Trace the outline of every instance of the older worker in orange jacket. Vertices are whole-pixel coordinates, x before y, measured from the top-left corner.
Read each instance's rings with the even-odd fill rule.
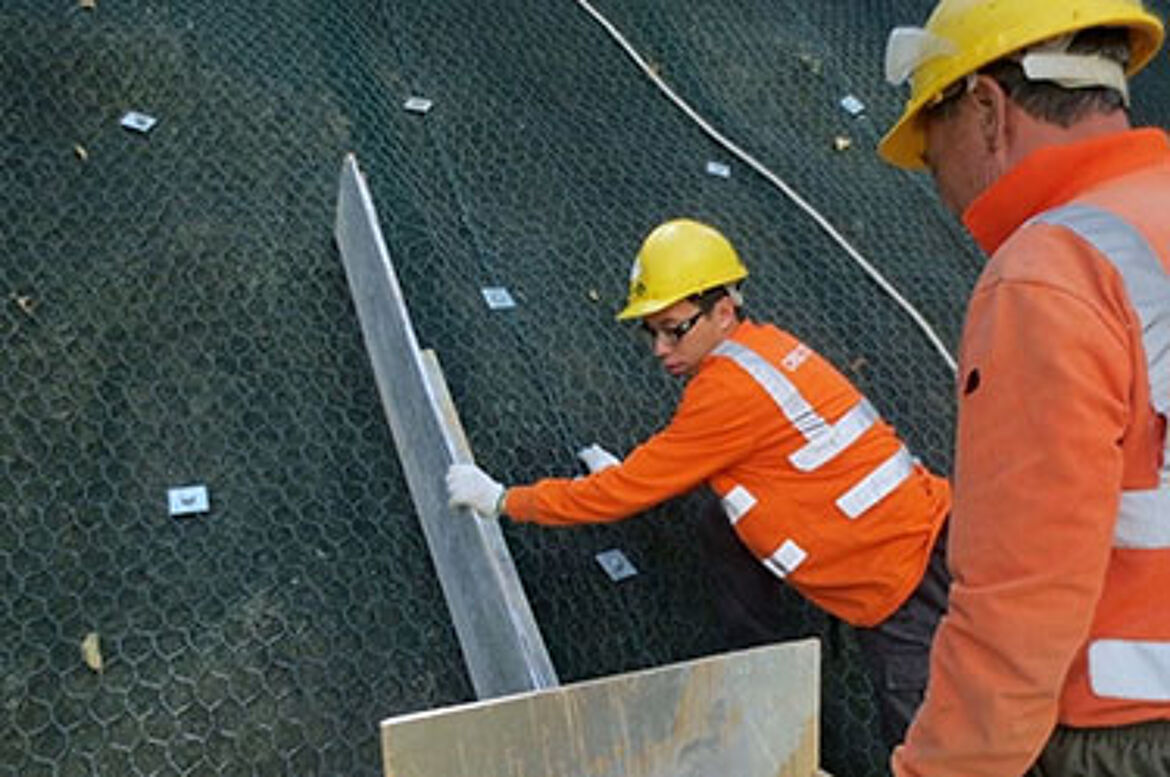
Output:
[[[896,28],[887,51],[888,77],[913,79],[905,114],[879,146],[883,158],[903,168],[930,168],[940,195],[991,257],[971,297],[962,338],[954,508],[950,536],[951,602],[935,641],[927,699],[892,763],[899,777],[1133,776],[1170,774],[1170,474],[1166,428],[1170,391],[1170,146],[1164,132],[1129,125],[1127,80],[1153,57],[1163,41],[1163,24],[1134,0],[1029,0],[1025,3],[941,0],[923,28]]]
[[[877,692],[885,737],[892,748],[917,708],[925,683],[930,638],[944,608],[948,579],[942,551],[933,553],[951,503],[949,485],[918,463],[869,401],[826,361],[788,332],[742,318],[738,284],[748,273],[730,243],[715,229],[691,220],[675,220],[657,227],[646,239],[633,266],[628,304],[618,319],[641,319],[658,359],[671,374],[690,377],[672,422],[621,461],[592,461],[593,475],[578,479],[546,479],[531,485],[504,487],[473,465],[454,465],[447,476],[452,504],[470,506],[486,517],[504,513],[515,520],[564,525],[620,520],[707,482],[721,498],[723,515],[711,516],[728,536],[727,521],[758,563],[737,547],[749,572],[765,577],[777,588],[783,580],[820,607],[857,627]],[[778,618],[775,588],[767,589],[766,601],[740,604]]]

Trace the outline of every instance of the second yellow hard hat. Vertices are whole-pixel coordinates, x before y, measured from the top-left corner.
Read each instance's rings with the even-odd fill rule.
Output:
[[[886,53],[887,79],[895,83],[909,78],[912,91],[899,120],[880,142],[878,150],[882,158],[896,166],[910,169],[923,167],[924,133],[920,114],[952,84],[983,67],[1010,54],[1055,37],[1094,27],[1126,28],[1130,31],[1131,55],[1126,74],[1131,77],[1148,63],[1163,43],[1164,29],[1160,19],[1144,9],[1139,0],[940,0],[923,28],[900,27],[892,31]]]
[[[716,229],[700,222],[688,219],[675,219],[656,227],[645,239],[632,266],[627,305],[616,317],[620,320],[643,317],[664,309],[681,300],[709,289],[733,283],[745,278],[748,273],[730,242]]]

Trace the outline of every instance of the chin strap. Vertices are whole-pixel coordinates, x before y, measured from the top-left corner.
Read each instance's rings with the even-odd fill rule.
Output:
[[[1121,94],[1127,108],[1129,104],[1129,91],[1124,65],[1118,61],[1095,54],[1068,52],[1075,35],[1067,34],[1050,39],[1026,49],[1012,57],[1022,65],[1026,78],[1031,81],[1049,81],[1069,89],[1101,87],[1112,89]],[[890,33],[885,54],[885,77],[889,83],[896,86],[905,83],[922,65],[936,58],[955,55],[959,52],[953,42],[919,27],[897,27]]]
[[[1069,89],[1104,87],[1112,89],[1121,94],[1125,105],[1129,107],[1129,95],[1128,84],[1123,66],[1117,61],[1096,55],[1060,52],[1030,51],[1019,60],[1029,81],[1049,81]]]

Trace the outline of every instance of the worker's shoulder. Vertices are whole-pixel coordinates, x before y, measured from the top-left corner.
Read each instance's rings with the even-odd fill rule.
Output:
[[[1035,220],[1020,227],[993,255],[979,281],[975,294],[990,291],[1002,284],[1027,286],[1039,291],[1046,290],[1087,300],[1098,300],[1103,296],[1112,296],[1117,277],[1110,264],[1091,243],[1064,224]]]
[[[742,368],[733,360],[713,355],[704,361],[703,365],[688,383],[684,393],[696,397],[710,395],[725,399],[752,394],[754,381],[747,378]]]
[[[1110,258],[1102,254],[1104,246],[1119,245],[1117,230],[1139,234],[1157,252],[1163,255],[1170,253],[1170,223],[1163,217],[1170,204],[1170,165],[1160,164],[1107,180],[1085,190],[1064,204],[1035,215],[1016,230],[995,253],[984,274],[983,282],[1014,281],[1045,283],[1077,290],[1087,281],[1091,288],[1099,288],[1102,280],[1107,281],[1110,273],[1101,271]]]
[[[794,335],[771,323],[755,321],[748,319],[741,322],[734,335],[733,340],[771,362],[775,362],[782,358],[795,348],[803,346],[801,341]]]
[[[721,391],[727,394],[755,396],[775,382],[768,374],[783,382],[794,381],[809,370],[817,374],[832,367],[822,356],[794,335],[772,324],[756,323],[749,320],[741,323],[730,342],[747,350],[750,356],[726,348],[718,350],[706,360],[695,381],[696,389]]]
[[[739,415],[752,413],[753,409],[767,407],[767,395],[756,379],[736,360],[713,354],[706,359],[699,370],[688,382],[683,394],[682,407],[693,412],[705,408],[704,413],[733,413]]]
[[[742,343],[751,349],[788,378],[792,378],[803,369],[814,369],[833,368],[825,357],[799,337],[773,324],[765,323],[752,325],[741,339]]]
[[[1094,246],[1063,225],[1033,221],[1018,229],[992,257],[971,296],[965,331],[984,331],[988,333],[1005,328],[987,327],[988,322],[1002,316],[1010,316],[1017,326],[1040,326],[1042,321],[1051,338],[1087,332],[1100,326],[1110,331],[1115,338],[1125,338],[1135,323],[1123,280],[1117,270]]]

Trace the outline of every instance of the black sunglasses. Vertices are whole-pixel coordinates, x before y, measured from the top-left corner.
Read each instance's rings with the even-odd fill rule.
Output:
[[[664,338],[669,345],[676,346],[694,327],[700,318],[705,315],[707,311],[701,310],[691,317],[673,326],[653,327],[644,321],[640,324],[642,329],[650,339],[652,344],[656,343],[659,338]]]

